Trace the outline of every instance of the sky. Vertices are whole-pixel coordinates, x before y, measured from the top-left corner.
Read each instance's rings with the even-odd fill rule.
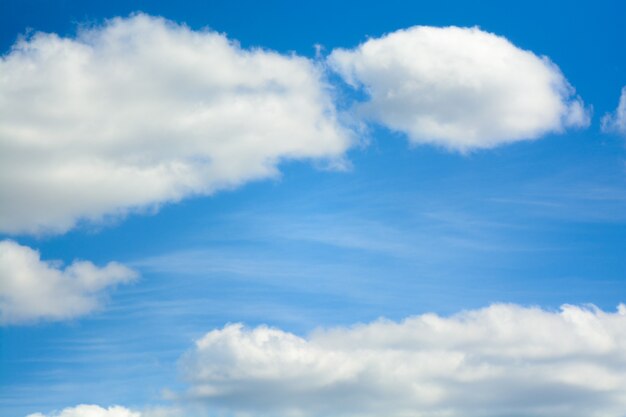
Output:
[[[0,0],[0,414],[4,417],[566,417],[626,417],[626,56],[626,4],[620,1],[570,2],[415,2],[155,1]]]

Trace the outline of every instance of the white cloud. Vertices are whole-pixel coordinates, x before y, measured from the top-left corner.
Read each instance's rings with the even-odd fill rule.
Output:
[[[396,131],[404,132],[412,142],[433,144],[460,151],[491,147],[520,140],[535,139],[549,132],[560,132],[571,126],[588,126],[590,117],[581,99],[574,95],[574,91],[560,71],[549,59],[518,48],[505,38],[473,28],[446,27],[442,28],[418,26],[394,32],[383,37],[370,39],[353,50],[335,49],[328,58],[329,65],[354,87],[363,87],[369,95],[369,100],[358,107],[364,117],[372,119]]]
[[[87,314],[99,308],[106,289],[122,283],[127,283],[137,278],[136,272],[116,262],[111,262],[100,268],[88,261],[76,261],[64,268],[56,262],[42,261],[37,251],[9,240],[2,240],[0,244],[0,324],[11,324],[32,322],[38,320],[63,320]]]
[[[284,159],[317,158],[337,163],[352,141],[352,134],[341,125],[321,66],[306,58],[258,49],[244,49],[221,34],[209,31],[194,31],[159,18],[138,14],[129,18],[116,18],[99,27],[81,30],[76,38],[62,38],[54,34],[39,33],[18,42],[0,61],[0,232],[64,232],[81,219],[93,220],[180,199],[190,195],[207,194],[253,180],[277,175],[277,164]]]
[[[249,330],[236,323],[208,333],[180,360],[183,373],[190,384],[189,397],[219,409],[262,416],[392,416],[500,417],[504,416],[545,417],[622,417],[626,404],[626,307],[621,305],[616,313],[607,313],[592,307],[564,306],[557,312],[511,305],[493,305],[487,308],[468,311],[449,317],[428,314],[412,317],[400,322],[381,320],[372,323],[317,331],[305,338],[277,329],[262,326]]]
[[[621,94],[618,106],[614,113],[608,113],[602,117],[602,130],[605,132],[615,132],[620,133],[626,135],[626,86],[621,89]]]
[[[113,406],[105,408],[95,405],[79,405],[75,407],[66,408],[61,411],[48,414],[37,413],[28,415],[27,417],[140,417],[141,413],[132,411],[121,406]]]
[[[81,404],[73,407],[68,407],[60,411],[56,411],[45,414],[41,413],[36,413],[30,414],[25,417],[189,417],[190,415],[197,416],[201,415],[205,416],[203,410],[190,409],[184,410],[173,407],[148,407],[140,411],[132,410],[122,406],[111,406],[106,408],[96,405]]]

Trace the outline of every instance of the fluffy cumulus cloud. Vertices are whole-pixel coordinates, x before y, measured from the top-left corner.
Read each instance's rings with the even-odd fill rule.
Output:
[[[610,114],[606,114],[602,119],[602,130],[605,132],[613,132],[620,133],[626,136],[626,86],[622,88],[618,106],[614,113]]]
[[[105,408],[95,405],[79,405],[75,407],[66,408],[59,412],[55,412],[48,414],[37,413],[28,415],[27,417],[141,417],[141,413],[132,411],[121,406],[113,406]]]
[[[351,143],[352,135],[341,125],[320,65],[303,57],[281,54],[261,49],[244,49],[221,34],[206,30],[194,31],[163,19],[142,15],[128,18],[116,18],[99,27],[82,29],[75,38],[63,38],[54,34],[38,33],[17,42],[0,60],[0,232],[63,232],[82,219],[93,220],[198,194],[207,194],[252,180],[276,175],[280,160],[316,158],[336,164]]]
[[[504,38],[475,28],[446,27],[442,28],[418,26],[371,39],[352,50],[336,49],[329,55],[328,62],[349,84],[365,90],[370,98],[358,108],[363,116],[374,120],[394,130],[403,132],[415,143],[429,143],[460,151],[493,147],[504,143],[537,138],[549,132],[560,132],[568,127],[588,125],[590,117],[581,100],[556,66],[547,58],[519,48]]]
[[[427,314],[396,322],[381,320],[368,324],[318,331],[305,338],[267,326],[248,329],[236,323],[208,333],[181,360],[183,372],[190,384],[189,397],[234,412],[250,412],[254,415],[289,416],[392,416],[500,417],[504,416],[587,417],[622,417],[626,406],[626,306],[620,306],[617,312],[604,312],[592,307],[563,306],[559,312],[511,305],[493,305],[487,308],[468,311],[449,317]]]
[[[39,320],[63,320],[87,314],[99,308],[106,289],[121,283],[127,283],[137,278],[136,272],[116,262],[112,262],[103,267],[98,267],[87,261],[76,261],[64,268],[57,262],[42,261],[37,251],[9,240],[0,241],[0,324],[12,324],[33,322]]]

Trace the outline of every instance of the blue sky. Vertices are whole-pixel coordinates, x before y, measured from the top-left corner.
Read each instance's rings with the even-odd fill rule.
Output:
[[[307,77],[321,65],[339,119],[327,121],[327,108],[299,132],[317,128],[321,120],[338,131],[349,130],[350,144],[330,142],[321,152],[313,144],[272,157],[270,171],[209,184],[206,189],[106,206],[102,211],[59,214],[70,223],[48,221],[42,229],[13,206],[16,221],[3,221],[0,239],[40,252],[41,260],[90,261],[98,268],[115,261],[125,268],[114,283],[96,292],[97,306],[80,313],[38,313],[23,319],[4,319],[0,331],[0,415],[22,417],[38,412],[46,416],[99,417],[89,411],[60,412],[80,404],[118,405],[152,417],[153,407],[164,407],[163,415],[234,415],[241,410],[254,415],[288,415],[298,408],[279,399],[287,372],[273,379],[266,393],[254,384],[264,382],[250,374],[219,381],[258,388],[232,392],[239,402],[225,396],[192,394],[200,386],[220,387],[188,370],[190,361],[232,376],[237,365],[250,371],[253,361],[193,343],[233,322],[261,332],[266,326],[321,347],[330,336],[314,336],[320,327],[351,335],[351,326],[384,318],[397,323],[432,312],[449,321],[465,310],[479,314],[460,323],[483,323],[480,314],[499,302],[511,307],[522,323],[539,309],[546,322],[566,315],[559,307],[567,304],[593,316],[592,329],[602,328],[617,346],[623,346],[626,324],[605,324],[625,300],[626,244],[626,129],[602,127],[603,116],[616,112],[622,87],[626,86],[625,5],[618,1],[599,1],[582,5],[565,2],[368,2],[319,2],[297,5],[287,2],[98,2],[1,0],[0,5],[0,43],[4,63],[17,56],[11,48],[19,36],[40,31],[74,39],[81,24],[100,32],[107,19],[121,17],[123,26],[136,11],[188,26],[189,31],[213,30],[264,56],[275,50],[287,66],[301,57],[311,63]],[[457,136],[429,143],[418,134],[385,125],[386,108],[371,106],[372,121],[354,106],[379,86],[373,75],[355,70],[365,88],[355,90],[328,61],[338,48],[353,50],[354,67],[372,65],[356,49],[360,44],[415,25],[473,27],[509,40],[511,46],[550,58],[576,92],[562,100],[582,99],[587,117],[523,137],[498,138],[488,144],[455,149]],[[42,170],[34,180],[43,186],[15,190],[24,179],[10,169],[2,169],[0,200],[22,200],[53,212],[58,201],[88,200],[108,191],[109,183],[90,182],[86,195],[68,179],[68,194],[39,200],[51,175]],[[421,416],[465,406],[470,415],[567,415],[569,408],[514,408],[527,395],[514,389],[477,407],[451,395],[450,405],[424,406]],[[41,85],[28,77],[0,85],[0,101],[28,110],[34,107],[29,91]],[[367,409],[331,395],[328,404],[337,404],[336,412],[311,407],[310,415],[376,415],[378,408]],[[0,135],[7,156],[15,143],[27,143],[6,129]],[[620,403],[603,397],[605,416],[624,416]],[[572,393],[558,386],[564,403],[582,393],[605,391],[593,386]],[[0,125],[17,125],[17,111],[0,117]],[[22,279],[9,267],[2,267],[0,280]],[[304,388],[300,404],[323,397]],[[97,149],[88,135],[79,137],[81,149]],[[621,364],[608,379],[621,380],[626,373]],[[76,152],[71,143],[60,151],[63,159]],[[11,156],[18,165],[31,157],[17,152]],[[73,134],[71,128],[59,127],[59,139]],[[147,137],[142,147],[166,146]],[[357,404],[362,391],[346,389]],[[25,118],[40,117],[42,112],[25,110]],[[527,75],[508,71],[513,83]],[[147,122],[159,126],[156,108]],[[280,362],[271,369],[300,369]],[[173,138],[176,148],[185,146],[183,136]],[[64,89],[52,89],[65,104]],[[603,402],[590,395],[589,408]],[[119,128],[122,141],[134,135]],[[145,78],[160,69],[146,66]],[[42,79],[56,72],[42,67]],[[244,347],[248,332],[237,341]],[[619,388],[605,392],[619,397]],[[240,163],[229,158],[226,168]],[[269,405],[257,400],[267,394]],[[93,119],[104,124],[106,114]],[[576,330],[572,334],[594,341]],[[315,44],[323,47],[317,58]],[[50,76],[50,85],[61,85]]]

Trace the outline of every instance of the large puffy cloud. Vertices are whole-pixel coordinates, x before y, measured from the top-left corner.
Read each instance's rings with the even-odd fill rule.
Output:
[[[605,132],[615,132],[620,133],[626,135],[626,86],[622,88],[618,106],[615,112],[607,114],[602,118],[602,130]]]
[[[449,317],[427,314],[409,318],[401,322],[381,320],[368,324],[317,331],[305,338],[275,328],[259,327],[250,330],[236,323],[208,333],[181,360],[182,369],[191,386],[188,395],[195,400],[236,412],[250,412],[254,415],[290,416],[429,416],[464,417],[540,416],[551,417],[622,417],[626,406],[626,307],[621,305],[615,313],[604,312],[592,307],[563,306],[559,312],[511,305],[493,305],[487,308],[468,311]]]
[[[132,411],[122,406],[113,406],[105,408],[95,405],[86,405],[84,404],[73,407],[65,408],[59,412],[55,412],[48,414],[37,413],[28,415],[27,417],[140,417],[141,413]]]
[[[26,323],[41,320],[64,320],[90,313],[100,307],[106,289],[118,284],[131,282],[138,277],[136,272],[116,262],[111,262],[103,267],[98,267],[87,261],[76,261],[64,268],[57,262],[42,261],[37,251],[9,240],[0,241],[0,324]]]
[[[394,130],[406,133],[412,142],[436,144],[454,150],[465,151],[477,148],[490,148],[504,143],[537,138],[549,132],[560,132],[571,126],[585,126],[589,124],[589,115],[581,100],[559,70],[549,59],[518,48],[505,38],[473,28],[445,27],[414,27],[369,40],[352,50],[338,49],[333,51],[328,59],[329,64],[349,83],[356,87],[363,87],[370,98],[359,107],[362,114]]]
[[[352,141],[352,135],[340,124],[322,68],[313,61],[294,55],[284,55],[261,49],[244,49],[221,34],[208,31],[195,31],[160,18],[137,15],[128,18],[116,18],[99,27],[81,30],[75,38],[62,38],[54,34],[39,33],[19,41],[0,61],[0,232],[63,232],[82,219],[93,220],[198,194],[205,194],[276,174],[278,162],[285,159],[317,158],[336,164]]]

